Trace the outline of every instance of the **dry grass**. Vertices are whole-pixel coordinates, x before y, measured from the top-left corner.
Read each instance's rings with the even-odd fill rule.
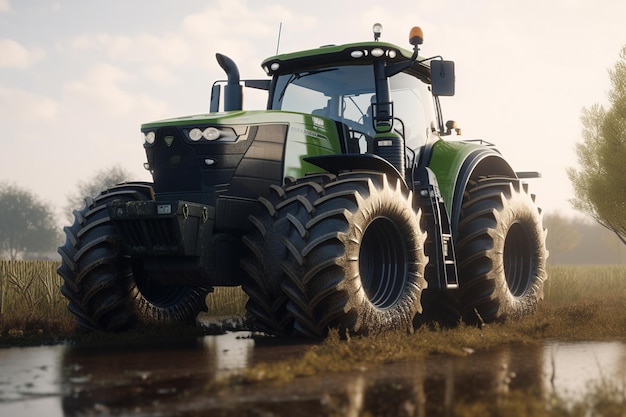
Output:
[[[48,317],[55,316],[66,310],[66,303],[61,296],[59,289],[62,282],[60,277],[55,273],[59,263],[44,261],[29,262],[23,261],[0,261],[0,315],[8,317],[18,317],[26,319],[38,317]]]
[[[545,303],[555,307],[584,300],[600,300],[613,297],[626,297],[626,266],[587,265],[589,266],[554,266],[548,268],[548,279],[545,284]]]
[[[35,342],[55,343],[73,333],[76,327],[74,319],[67,309],[67,302],[60,292],[61,278],[56,274],[57,262],[41,261],[0,261],[0,334],[2,345],[21,344]]]
[[[480,329],[464,326],[454,329],[431,331],[420,329],[415,334],[406,336],[410,345],[406,350],[412,354],[445,353],[454,353],[463,347],[486,348],[503,343],[527,343],[548,338],[566,340],[600,340],[626,337],[626,316],[623,312],[623,307],[626,303],[626,266],[556,266],[548,268],[549,278],[545,286],[545,299],[536,314],[522,320],[501,324],[493,324]],[[72,333],[75,328],[73,316],[66,310],[67,302],[59,290],[61,280],[56,273],[58,263],[39,261],[0,261],[0,337],[27,335],[43,337],[49,336],[54,340]],[[207,297],[208,315],[213,316],[241,316],[245,314],[246,296],[239,287],[219,287]],[[378,357],[394,360],[399,358],[387,358],[381,354],[388,337],[403,339],[402,335],[383,335],[380,342],[381,350],[375,349]],[[370,345],[378,343],[376,338],[367,338]],[[350,345],[354,347],[359,344],[356,338]]]
[[[247,301],[247,296],[240,287],[216,287],[213,292],[207,296],[207,306],[208,314],[212,316],[243,316],[245,313],[245,305]]]

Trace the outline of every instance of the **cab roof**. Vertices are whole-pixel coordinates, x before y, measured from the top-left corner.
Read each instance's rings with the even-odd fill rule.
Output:
[[[376,41],[324,46],[317,48],[273,56],[268,58],[262,62],[263,69],[269,75],[288,74],[305,70],[311,70],[338,65],[371,65],[374,60],[383,59],[391,64],[409,61],[412,56],[412,52],[393,44]],[[429,77],[430,73],[429,61],[421,62],[424,58],[419,56],[411,70],[419,73],[423,77]]]

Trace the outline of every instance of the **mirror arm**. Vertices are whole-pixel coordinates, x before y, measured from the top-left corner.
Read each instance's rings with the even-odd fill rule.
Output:
[[[420,60],[419,59],[418,63],[421,63],[433,60],[434,59],[444,60],[442,59],[444,58],[440,55],[435,55],[437,56],[434,56]]]
[[[403,62],[390,65],[385,68],[385,76],[388,78],[399,73],[404,70],[411,67],[417,60],[418,54],[419,52],[417,46],[416,46],[411,57],[408,62]],[[423,61],[418,61],[421,62]]]

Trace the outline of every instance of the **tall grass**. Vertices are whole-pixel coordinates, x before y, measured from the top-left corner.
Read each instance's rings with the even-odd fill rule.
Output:
[[[67,304],[61,294],[59,289],[62,282],[61,278],[56,274],[57,262],[47,261],[0,261],[0,317],[18,317],[27,319],[37,317],[53,317],[65,313]]]
[[[247,296],[240,287],[216,287],[213,293],[208,294],[206,301],[208,314],[211,316],[243,316],[245,313],[245,305],[248,298]]]
[[[586,265],[584,266],[553,266],[548,268],[548,278],[544,288],[545,302],[553,306],[559,306],[583,300],[594,300],[618,297],[626,297],[626,266]]]
[[[5,334],[8,327],[28,327],[38,323],[54,321],[60,322],[66,327],[74,322],[73,316],[67,311],[67,301],[60,292],[61,279],[56,273],[59,262],[43,261],[0,261],[0,335]],[[622,305],[626,297],[626,266],[553,266],[548,268],[548,279],[545,285],[545,298],[538,316],[567,318],[571,317],[581,319],[597,313],[607,305]],[[244,316],[247,297],[240,287],[216,287],[214,292],[207,296],[208,316]]]

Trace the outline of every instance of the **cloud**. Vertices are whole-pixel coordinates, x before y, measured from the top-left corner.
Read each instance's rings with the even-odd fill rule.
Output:
[[[236,61],[259,68],[260,60],[274,53],[280,24],[285,28],[295,31],[294,37],[298,37],[305,31],[310,38],[310,30],[316,27],[316,19],[305,13],[298,13],[296,5],[290,7],[274,4],[255,3],[253,7],[245,1],[237,0],[220,0],[215,4],[199,12],[190,14],[182,21],[181,32],[185,39],[190,41],[195,50],[206,50],[204,65],[214,65],[215,61],[212,52],[220,51],[232,56]]]
[[[46,56],[45,52],[39,48],[28,49],[19,43],[11,39],[0,39],[0,68],[27,69],[31,67]]]
[[[315,19],[280,5],[252,6],[241,0],[221,0],[198,12],[191,13],[181,20],[164,30],[129,34],[117,34],[113,32],[83,33],[57,45],[58,50],[68,56],[71,51],[94,57],[102,66],[113,65],[143,78],[159,87],[166,86],[182,85],[192,71],[201,69],[203,78],[199,82],[224,76],[215,60],[215,52],[222,52],[232,57],[241,68],[243,77],[262,76],[260,61],[275,52],[279,23],[282,22],[294,31],[291,39],[298,39],[308,27],[313,27]],[[114,94],[120,93],[120,83],[105,91],[90,91],[86,86],[74,82],[68,85],[71,90],[93,98],[98,95],[103,102],[109,102]],[[124,106],[114,106],[120,110]]]
[[[0,0],[0,13],[7,13],[12,11],[11,6],[9,0]]]
[[[52,99],[44,96],[21,90],[4,87],[0,85],[0,107],[4,109],[0,114],[0,119],[13,124],[16,122],[31,122],[35,120],[39,122],[44,121],[51,122],[57,120],[60,110],[60,104]]]
[[[121,118],[137,112],[162,113],[166,111],[167,104],[140,94],[132,94],[122,87],[136,80],[134,76],[129,74],[119,67],[110,64],[100,63],[90,68],[82,79],[68,82],[64,87],[69,103],[76,109],[90,108],[94,111],[103,112],[110,117]]]
[[[174,85],[179,84],[180,80],[173,72],[166,68],[162,66],[154,66],[150,65],[144,68],[142,72],[145,78],[159,85],[164,86],[170,86]]]
[[[159,36],[143,33],[136,36],[119,36],[104,33],[97,35],[97,43],[104,48],[109,58],[114,62],[122,62],[126,63],[137,62],[145,63],[150,62],[166,63],[171,66],[177,66],[182,65],[188,62],[191,56],[188,43],[178,35],[171,33]]]

